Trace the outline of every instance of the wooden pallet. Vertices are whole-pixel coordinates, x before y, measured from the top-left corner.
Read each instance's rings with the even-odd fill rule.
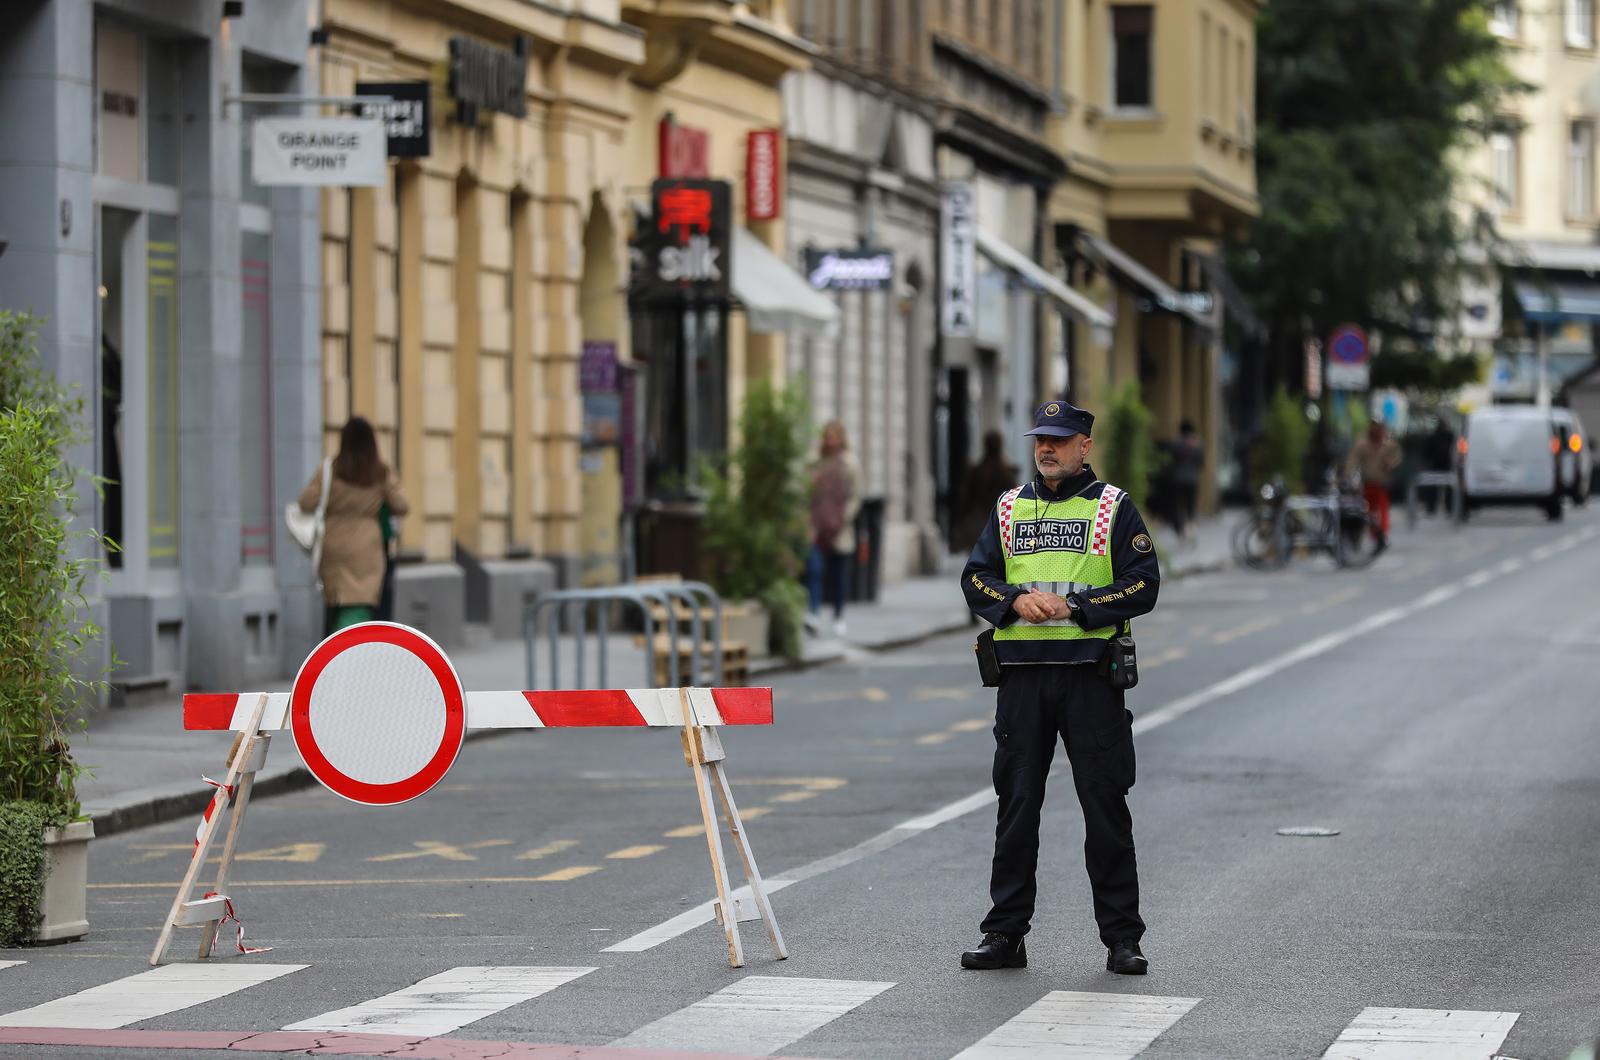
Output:
[[[748,682],[749,654],[747,645],[738,641],[725,641],[722,646],[723,684],[731,686],[742,686]],[[714,645],[702,642],[696,653],[685,638],[680,638],[678,645],[679,680],[687,680],[691,661],[698,654],[702,673],[714,657]],[[654,646],[654,669],[657,685],[664,687],[671,681],[669,662],[671,651],[671,640],[665,635],[657,635]]]

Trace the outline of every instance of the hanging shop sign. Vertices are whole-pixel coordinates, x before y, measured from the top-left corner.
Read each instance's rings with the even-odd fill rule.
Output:
[[[500,49],[468,37],[454,36],[450,38],[447,92],[456,104],[456,119],[460,124],[475,125],[481,123],[480,111],[493,111],[519,118],[526,117],[527,38],[518,36],[511,50]]]
[[[253,128],[252,177],[258,185],[343,186],[383,186],[387,177],[386,137],[383,122],[371,119],[343,117],[264,117],[256,120]]]
[[[718,300],[727,298],[731,288],[731,186],[725,181],[690,179],[659,179],[652,186],[652,212],[636,241],[638,252],[632,295],[647,300],[664,298]]]
[[[751,130],[747,138],[746,181],[746,196],[747,218],[752,221],[774,220],[780,216],[781,177],[780,148],[780,131],[776,129]]]
[[[944,336],[954,338],[971,338],[976,334],[977,278],[977,232],[975,187],[969,182],[951,182],[944,185],[942,192],[941,261],[941,329]]]
[[[383,121],[387,136],[387,155],[391,158],[426,158],[431,152],[431,82],[421,80],[394,82],[357,82],[354,93],[358,96],[387,96],[390,101],[359,104],[360,117]]]
[[[709,134],[705,129],[679,124],[670,113],[661,119],[658,128],[658,172],[660,177],[709,179]]]
[[[890,250],[861,248],[817,250],[808,248],[806,252],[806,275],[811,286],[820,290],[888,290],[892,288],[894,276],[894,255]]]

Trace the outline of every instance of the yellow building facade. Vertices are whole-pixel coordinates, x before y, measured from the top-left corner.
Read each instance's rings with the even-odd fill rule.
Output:
[[[1255,26],[1260,0],[1156,0],[1142,4],[1089,0],[1063,6],[1061,108],[1051,127],[1051,143],[1066,159],[1068,174],[1054,189],[1049,207],[1059,251],[1071,264],[1072,280],[1116,317],[1109,344],[1081,323],[1073,336],[1073,394],[1097,402],[1113,387],[1138,379],[1162,437],[1171,437],[1185,418],[1196,425],[1209,448],[1202,503],[1212,503],[1223,430],[1218,377],[1225,308],[1208,274],[1217,267],[1218,241],[1237,235],[1259,211],[1255,175]]]
[[[418,5],[389,0],[325,0],[320,80],[328,96],[350,96],[359,84],[425,80],[432,85],[431,151],[423,158],[393,162],[385,187],[328,190],[322,195],[324,422],[329,450],[350,414],[371,419],[413,505],[399,532],[403,558],[396,614],[452,638],[464,616],[516,634],[526,592],[549,584],[619,577],[622,472],[616,447],[585,452],[580,362],[586,344],[612,344],[623,367],[633,363],[627,290],[629,233],[658,173],[661,119],[667,116],[705,131],[712,177],[732,181],[741,218],[746,133],[781,124],[780,80],[805,62],[805,49],[784,30],[782,5],[581,0],[548,4],[469,0]],[[781,372],[781,341],[749,337],[737,314],[728,325],[729,407],[736,407],[746,371]]]

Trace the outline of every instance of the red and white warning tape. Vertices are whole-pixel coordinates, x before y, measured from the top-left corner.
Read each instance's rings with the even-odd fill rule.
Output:
[[[232,799],[234,795],[234,789],[222,783],[202,775],[201,780],[217,790],[208,804],[203,814],[202,819],[197,827],[195,837],[195,847],[197,850],[201,842],[206,825],[220,808],[225,807]]]
[[[606,727],[630,726],[679,727],[686,723],[678,689],[465,692],[466,723],[468,728]],[[773,725],[773,697],[771,688],[692,688],[687,690],[695,725]],[[244,730],[261,693],[185,694],[183,698],[185,730]],[[263,732],[288,729],[290,692],[269,693],[260,728]]]
[[[225,915],[217,921],[216,932],[213,939],[213,947],[219,946],[222,927],[230,921],[236,925],[237,931],[236,944],[239,953],[243,955],[270,952],[274,947],[251,947],[244,944],[244,928],[232,905],[231,900],[225,895],[212,891],[204,894],[203,899],[219,898],[223,900]]]

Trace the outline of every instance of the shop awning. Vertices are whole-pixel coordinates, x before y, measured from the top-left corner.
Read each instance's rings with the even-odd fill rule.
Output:
[[[1227,314],[1234,319],[1243,331],[1256,338],[1265,337],[1268,330],[1265,324],[1257,315],[1229,271],[1221,260],[1207,255],[1197,255],[1201,267],[1212,290],[1217,293]]]
[[[1525,318],[1535,323],[1559,323],[1567,321],[1600,322],[1600,283],[1583,283],[1561,282],[1542,284],[1524,281],[1516,283],[1515,290]]]
[[[1076,291],[1025,255],[1001,240],[987,235],[980,230],[977,235],[977,249],[997,266],[1014,274],[1028,284],[1044,292],[1066,310],[1094,327],[1112,328],[1115,319],[1086,296]]]
[[[781,333],[794,329],[814,335],[829,334],[837,325],[840,311],[832,300],[811,287],[800,274],[775,255],[763,242],[745,227],[736,225],[733,232],[733,255],[731,283],[734,294],[745,310],[751,331],[759,333]]]
[[[1078,232],[1079,245],[1089,257],[1098,259],[1112,273],[1147,296],[1156,308],[1185,317],[1200,327],[1209,330],[1212,326],[1211,318],[1190,306],[1186,297],[1130,256],[1106,240],[1086,232]]]

